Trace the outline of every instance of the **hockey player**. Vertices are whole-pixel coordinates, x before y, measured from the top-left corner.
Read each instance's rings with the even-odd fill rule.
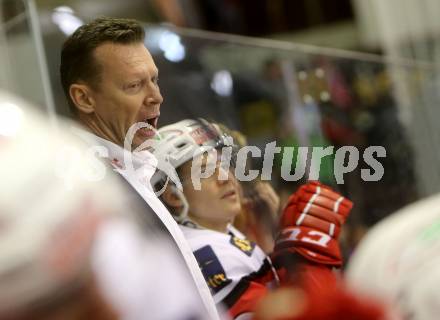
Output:
[[[156,190],[163,190],[162,199],[179,222],[197,260],[215,301],[227,307],[232,317],[243,319],[251,315],[260,299],[265,296],[270,288],[278,286],[279,282],[288,283],[298,281],[298,277],[291,277],[289,262],[293,260],[295,269],[304,276],[302,282],[307,288],[317,291],[321,288],[334,285],[337,280],[331,268],[341,266],[342,260],[337,240],[342,226],[352,206],[351,202],[329,188],[316,182],[311,182],[301,187],[290,199],[283,213],[280,225],[280,232],[273,255],[274,263],[263,252],[258,246],[248,240],[239,232],[231,226],[231,222],[240,211],[240,202],[238,188],[238,182],[233,173],[233,167],[219,151],[228,149],[231,145],[231,139],[223,134],[215,127],[204,120],[185,120],[159,129],[159,138],[150,148],[160,163],[159,168],[175,168],[182,185],[181,190],[173,183],[167,184],[172,173],[159,171],[152,177],[152,184]],[[215,174],[206,175],[207,171]]]

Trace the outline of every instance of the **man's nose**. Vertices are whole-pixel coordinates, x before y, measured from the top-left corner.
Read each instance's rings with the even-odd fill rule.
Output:
[[[161,94],[160,90],[158,86],[155,87],[153,86],[149,87],[148,87],[147,91],[148,95],[147,96],[147,100],[148,104],[162,104],[163,100],[163,96]]]
[[[217,176],[217,183],[220,185],[227,184],[231,182],[231,172],[225,168],[218,166],[216,174]]]

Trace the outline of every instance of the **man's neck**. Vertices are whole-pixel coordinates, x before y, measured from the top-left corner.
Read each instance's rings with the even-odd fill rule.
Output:
[[[119,140],[116,135],[108,128],[104,126],[98,124],[98,122],[93,118],[89,116],[85,116],[79,115],[79,119],[81,124],[89,131],[99,137],[114,143],[115,144],[124,147],[123,143],[124,142]]]
[[[198,225],[204,228],[216,231],[223,233],[227,233],[228,232],[228,228],[227,228],[230,222],[228,221],[210,221],[209,219],[195,218],[189,214],[189,218],[193,221]]]

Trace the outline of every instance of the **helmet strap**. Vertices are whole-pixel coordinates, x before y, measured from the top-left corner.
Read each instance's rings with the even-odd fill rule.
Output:
[[[186,198],[182,191],[175,186],[173,184],[171,187],[172,192],[177,196],[182,203],[182,208],[178,215],[174,215],[174,216],[177,221],[180,222],[184,221],[187,218],[188,214],[189,206]]]

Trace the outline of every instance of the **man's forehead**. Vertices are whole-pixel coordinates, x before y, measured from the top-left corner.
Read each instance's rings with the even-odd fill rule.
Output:
[[[147,64],[151,72],[158,72],[157,68],[154,63],[153,59],[151,55],[147,49],[142,43],[126,44],[122,44],[107,42],[96,48],[94,52],[94,56],[97,61],[102,64],[110,64],[114,67],[118,65],[124,66],[135,67],[145,67]],[[141,72],[141,70],[135,70],[132,72]]]

